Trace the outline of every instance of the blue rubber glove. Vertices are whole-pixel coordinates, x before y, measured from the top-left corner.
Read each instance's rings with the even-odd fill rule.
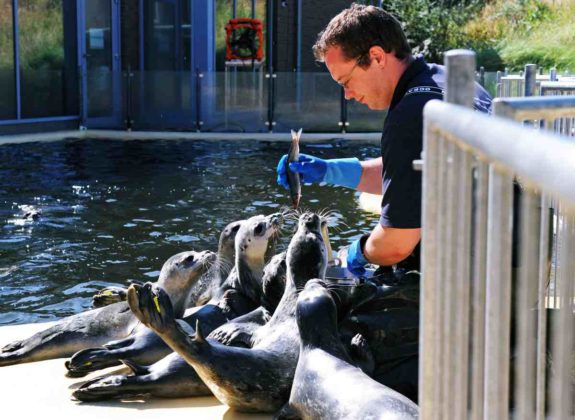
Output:
[[[347,260],[347,269],[352,273],[358,276],[364,275],[366,271],[364,266],[369,263],[365,257],[362,251],[362,244],[367,240],[367,236],[362,236],[362,237],[352,242],[348,249]]]
[[[302,182],[307,183],[316,183],[325,182],[330,184],[354,188],[359,184],[362,172],[361,164],[357,158],[331,159],[326,160],[305,154],[300,154],[298,162],[294,162],[290,163],[290,169],[295,172],[299,172],[302,177]],[[287,178],[285,172],[285,162],[288,155],[284,155],[280,160],[277,167],[277,183],[288,189]]]

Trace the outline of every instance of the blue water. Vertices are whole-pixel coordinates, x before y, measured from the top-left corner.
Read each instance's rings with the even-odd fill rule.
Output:
[[[69,140],[56,142],[0,145],[0,324],[14,324],[58,319],[90,308],[92,294],[104,286],[126,284],[128,280],[155,280],[164,261],[173,254],[186,250],[216,249],[220,232],[227,223],[257,214],[269,214],[289,205],[288,194],[275,183],[275,163],[289,147],[288,143],[245,141],[240,142]],[[347,189],[325,186],[304,186],[301,207],[317,211],[324,209],[333,210],[331,233],[332,244],[335,250],[374,226],[378,218],[358,210],[356,192]],[[301,151],[325,157],[356,156],[360,158],[378,157],[379,148],[376,144],[336,141],[322,144],[304,144]],[[277,243],[278,251],[286,247],[290,236],[287,232]]]

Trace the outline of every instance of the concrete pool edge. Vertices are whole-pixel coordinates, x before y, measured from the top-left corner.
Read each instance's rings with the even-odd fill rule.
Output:
[[[266,420],[272,418],[271,414],[238,413],[228,408],[213,397],[180,398],[172,399],[133,399],[122,402],[116,400],[91,403],[82,403],[71,400],[71,393],[79,384],[96,377],[105,372],[113,372],[119,368],[109,368],[105,371],[93,373],[84,378],[65,378],[64,358],[44,361],[1,367],[0,394],[2,398],[3,411],[23,418],[100,419],[104,416],[108,420],[132,418],[138,415],[138,419],[155,419],[169,416],[170,420],[197,418],[203,419],[250,420]],[[54,324],[52,321],[45,323],[6,325],[0,326],[0,347],[14,340],[27,337]]]
[[[90,129],[86,130],[57,131],[46,133],[42,133],[11,135],[0,135],[0,145],[36,142],[59,141],[65,139],[139,140],[192,140],[215,141],[227,140],[242,141],[291,141],[291,133],[248,133],[182,132],[147,131],[133,131],[99,130]],[[322,142],[334,140],[349,140],[369,142],[380,142],[381,132],[369,132],[367,133],[305,133],[301,141],[308,142]]]

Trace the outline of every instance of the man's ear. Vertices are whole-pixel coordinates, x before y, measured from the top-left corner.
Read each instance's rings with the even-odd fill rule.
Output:
[[[378,46],[372,46],[369,51],[369,54],[370,60],[375,61],[376,64],[380,66],[385,67],[387,63],[388,54],[384,51],[382,47]]]

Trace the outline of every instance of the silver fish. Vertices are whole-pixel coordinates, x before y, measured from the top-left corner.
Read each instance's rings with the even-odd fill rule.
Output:
[[[291,132],[292,140],[286,161],[286,175],[289,187],[290,195],[294,209],[298,208],[301,197],[301,188],[300,173],[291,171],[289,167],[289,163],[299,161],[299,142],[302,132],[302,128],[296,133],[293,129]]]

